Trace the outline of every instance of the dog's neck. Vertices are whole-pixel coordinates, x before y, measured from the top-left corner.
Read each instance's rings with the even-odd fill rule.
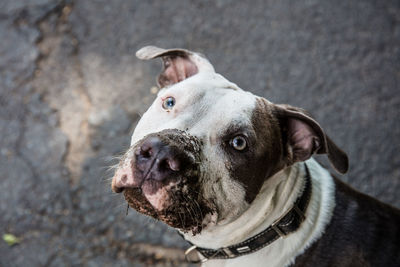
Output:
[[[304,179],[298,179],[298,177],[303,177],[301,164],[296,164],[279,172],[270,178],[265,182],[258,195],[246,211],[235,220],[228,223],[221,222],[206,228],[199,234],[194,236],[189,233],[184,235],[187,240],[200,247],[210,248],[215,249],[232,245],[240,242],[260,232],[269,226],[284,213],[289,210],[300,194],[304,184]]]
[[[278,173],[265,182],[258,196],[251,205],[236,221],[223,225],[218,225],[205,229],[199,235],[193,236],[186,233],[185,238],[197,246],[215,249],[232,245],[247,239],[264,230],[283,214],[290,209],[300,194],[304,184],[306,172],[303,164],[299,163]],[[262,249],[242,257],[224,260],[211,260],[202,265],[209,267],[214,266],[256,266],[262,258],[262,262],[268,262],[269,266],[286,266],[294,262],[294,259],[321,236],[331,219],[335,204],[335,186],[332,177],[329,172],[319,165],[312,157],[306,163],[310,174],[312,189],[312,195],[305,216],[305,221],[300,225],[299,229],[283,238],[279,239]]]

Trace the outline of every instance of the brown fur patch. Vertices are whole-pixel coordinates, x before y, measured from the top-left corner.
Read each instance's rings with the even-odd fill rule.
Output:
[[[266,179],[271,176],[284,167],[283,154],[284,156],[280,127],[277,119],[273,116],[272,107],[264,98],[258,97],[256,105],[251,118],[254,138],[250,143],[248,151],[244,153],[239,153],[233,156],[229,169],[231,176],[238,181],[245,187],[246,193],[246,200],[249,204],[254,200]]]

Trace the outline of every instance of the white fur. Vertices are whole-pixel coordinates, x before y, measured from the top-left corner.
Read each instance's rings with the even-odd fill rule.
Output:
[[[251,125],[251,115],[256,105],[255,96],[242,90],[219,74],[208,71],[204,71],[172,86],[162,89],[151,106],[142,117],[135,130],[130,143],[133,145],[147,135],[167,129],[178,129],[203,140],[203,153],[208,160],[200,166],[202,174],[207,175],[200,178],[202,186],[201,193],[206,200],[211,199],[216,202],[219,211],[217,219],[226,221],[233,220],[246,209],[247,205],[244,200],[245,190],[241,184],[232,180],[225,165],[228,160],[220,145],[216,144],[226,128],[233,123]],[[164,110],[161,103],[168,97],[175,97],[176,103],[172,110]],[[152,202],[158,203],[156,196],[164,195],[160,193],[152,197]]]
[[[201,247],[214,248],[226,247],[242,241],[264,230],[289,209],[297,198],[304,183],[305,171],[303,163],[298,163],[280,172],[266,182],[263,186],[260,193],[249,208],[238,218],[229,224],[219,225],[205,229],[199,235],[193,236],[186,234],[184,238]],[[314,160],[310,159],[306,163],[310,171],[312,182],[312,196],[306,214],[306,219],[297,231],[283,238],[277,240],[268,246],[254,253],[228,260],[211,260],[201,265],[206,267],[219,266],[233,267],[238,266],[262,266],[266,263],[270,266],[286,266],[294,262],[296,256],[300,254],[322,235],[331,218],[335,204],[334,195],[334,183],[331,175]]]
[[[251,93],[245,92],[222,76],[212,72],[202,72],[191,77],[170,87],[163,88],[158,94],[156,99],[150,107],[144,114],[136,127],[131,140],[131,145],[133,145],[138,141],[148,134],[160,131],[166,129],[176,129],[185,130],[188,126],[192,135],[203,135],[213,128],[217,125],[226,124],[242,113],[246,113],[239,117],[249,120],[249,114],[255,106],[255,98]],[[177,100],[174,107],[171,111],[167,111],[162,108],[162,102],[168,97],[173,97]]]

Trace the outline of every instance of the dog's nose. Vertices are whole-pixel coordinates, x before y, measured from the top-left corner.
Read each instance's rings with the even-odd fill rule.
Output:
[[[136,147],[132,154],[127,155],[122,165],[119,166],[112,180],[112,188],[114,192],[118,193],[122,192],[125,188],[141,188],[141,187],[145,180],[153,180],[161,182],[168,178],[173,179],[179,179],[179,172],[183,172],[188,168],[193,165],[193,160],[180,148],[176,145],[170,145],[168,141],[164,141],[160,138],[156,136],[150,136],[143,141],[140,146]]]
[[[141,172],[143,180],[154,179],[152,180],[162,181],[176,172],[180,171],[181,167],[182,159],[182,154],[177,149],[166,144],[158,137],[153,136],[146,139],[141,146],[137,148],[135,152],[136,160],[135,167]]]

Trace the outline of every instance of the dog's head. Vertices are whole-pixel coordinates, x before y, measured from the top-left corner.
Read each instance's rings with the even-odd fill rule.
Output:
[[[254,200],[263,184],[272,175],[296,162],[306,160],[315,153],[327,154],[334,168],[343,174],[348,168],[347,156],[328,138],[317,122],[301,109],[285,105],[274,104],[265,99],[244,91],[215,72],[209,61],[199,54],[181,49],[166,50],[154,47],[145,47],[137,52],[137,56],[142,59],[163,58],[164,68],[157,81],[161,89],[156,99],[138,123],[131,140],[131,146],[121,161],[112,181],[112,187],[115,192],[122,192],[130,206],[140,212],[160,220],[177,229],[195,234],[207,226],[227,223],[240,216]]]

